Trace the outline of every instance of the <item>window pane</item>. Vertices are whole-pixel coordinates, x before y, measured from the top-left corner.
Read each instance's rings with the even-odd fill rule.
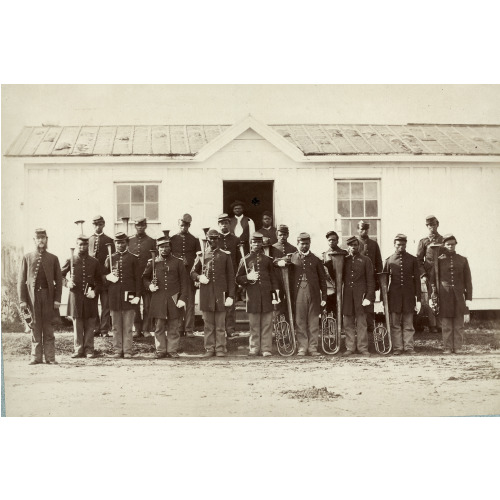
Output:
[[[147,203],[145,207],[145,215],[148,220],[158,220],[158,204],[156,203]]]
[[[350,221],[348,220],[343,220],[341,221],[342,235],[345,236],[349,236],[351,235],[350,226]]]
[[[132,220],[134,220],[141,217],[144,217],[144,205],[142,204],[132,204],[131,207],[131,214],[130,216]]]
[[[347,247],[347,243],[346,243],[349,236],[342,236],[342,242],[341,240],[340,246],[341,248],[345,248]]]
[[[123,203],[129,203],[130,201],[130,186],[128,185],[117,185],[117,202],[118,204]]]
[[[118,204],[117,207],[117,219],[121,219],[123,217],[128,217],[130,216],[130,212],[129,209],[130,205],[128,203],[126,204]]]
[[[370,199],[376,199],[378,198],[377,191],[377,183],[375,182],[366,182],[365,185],[365,198]]]
[[[156,185],[147,185],[146,188],[146,201],[149,202],[158,202],[158,186]]]
[[[377,217],[378,215],[378,202],[375,200],[368,200],[365,202],[366,212],[366,216],[369,217]]]
[[[338,200],[338,214],[342,217],[350,217],[350,203],[351,202],[347,201]]]
[[[349,199],[349,183],[345,182],[339,182],[337,185],[337,198],[340,199]]]
[[[351,220],[351,235],[358,235],[357,230],[357,225],[359,221],[357,220]]]
[[[134,185],[132,186],[131,187],[131,199],[132,203],[144,202],[144,186],[142,185]]]
[[[363,183],[361,182],[352,182],[351,185],[351,198],[354,199],[363,199]]]
[[[354,200],[351,202],[352,212],[352,217],[364,217],[364,208],[363,204],[364,204],[362,200]]]

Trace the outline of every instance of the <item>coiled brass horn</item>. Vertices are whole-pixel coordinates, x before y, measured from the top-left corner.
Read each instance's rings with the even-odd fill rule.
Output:
[[[334,251],[328,253],[332,261],[332,264],[335,271],[335,278],[337,305],[336,318],[333,311],[328,312],[324,308],[321,319],[321,345],[324,353],[330,355],[334,355],[339,352],[341,345],[342,313],[342,285],[343,271],[345,252]]]
[[[440,308],[439,303],[439,292],[438,294],[440,280],[439,273],[439,255],[443,245],[436,243],[430,245],[433,256],[434,275],[434,279],[431,283],[431,296],[429,302],[429,304],[435,316],[438,316]]]
[[[391,352],[392,348],[391,328],[388,301],[388,282],[389,272],[381,272],[377,274],[379,280],[382,299],[383,302],[386,325],[385,327],[382,322],[377,324],[373,331],[375,349],[378,354],[387,355]]]

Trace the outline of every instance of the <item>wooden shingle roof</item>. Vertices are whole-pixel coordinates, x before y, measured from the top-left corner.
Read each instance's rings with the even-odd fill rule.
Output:
[[[500,125],[446,125],[438,124],[376,125],[287,124],[267,126],[286,140],[305,156],[372,155],[500,155]],[[231,125],[158,125],[154,126],[54,126],[24,127],[21,133],[5,156],[30,157],[129,156],[195,157],[203,147],[230,129]]]

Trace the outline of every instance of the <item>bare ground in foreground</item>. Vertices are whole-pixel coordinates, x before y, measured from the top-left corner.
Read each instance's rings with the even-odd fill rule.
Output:
[[[67,352],[58,356],[59,365],[29,365],[25,349],[6,349],[4,334],[4,363],[6,416],[408,416],[483,415],[500,414],[500,352],[483,346],[469,346],[467,355],[444,356],[437,350],[423,348],[413,356],[360,358],[325,357],[300,359],[296,357],[285,359],[280,357],[249,359],[237,350],[230,357],[202,360],[196,355],[183,354],[179,360],[166,359],[156,360],[151,352],[140,352],[131,360],[114,360],[104,354],[93,360],[71,359]]]

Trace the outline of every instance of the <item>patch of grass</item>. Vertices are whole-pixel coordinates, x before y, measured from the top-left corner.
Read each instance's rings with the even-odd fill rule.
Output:
[[[343,397],[341,395],[330,391],[325,387],[321,388],[317,388],[313,385],[312,387],[304,390],[290,390],[282,391],[282,395],[283,394],[293,399],[299,399],[300,401],[311,400],[328,401]]]

